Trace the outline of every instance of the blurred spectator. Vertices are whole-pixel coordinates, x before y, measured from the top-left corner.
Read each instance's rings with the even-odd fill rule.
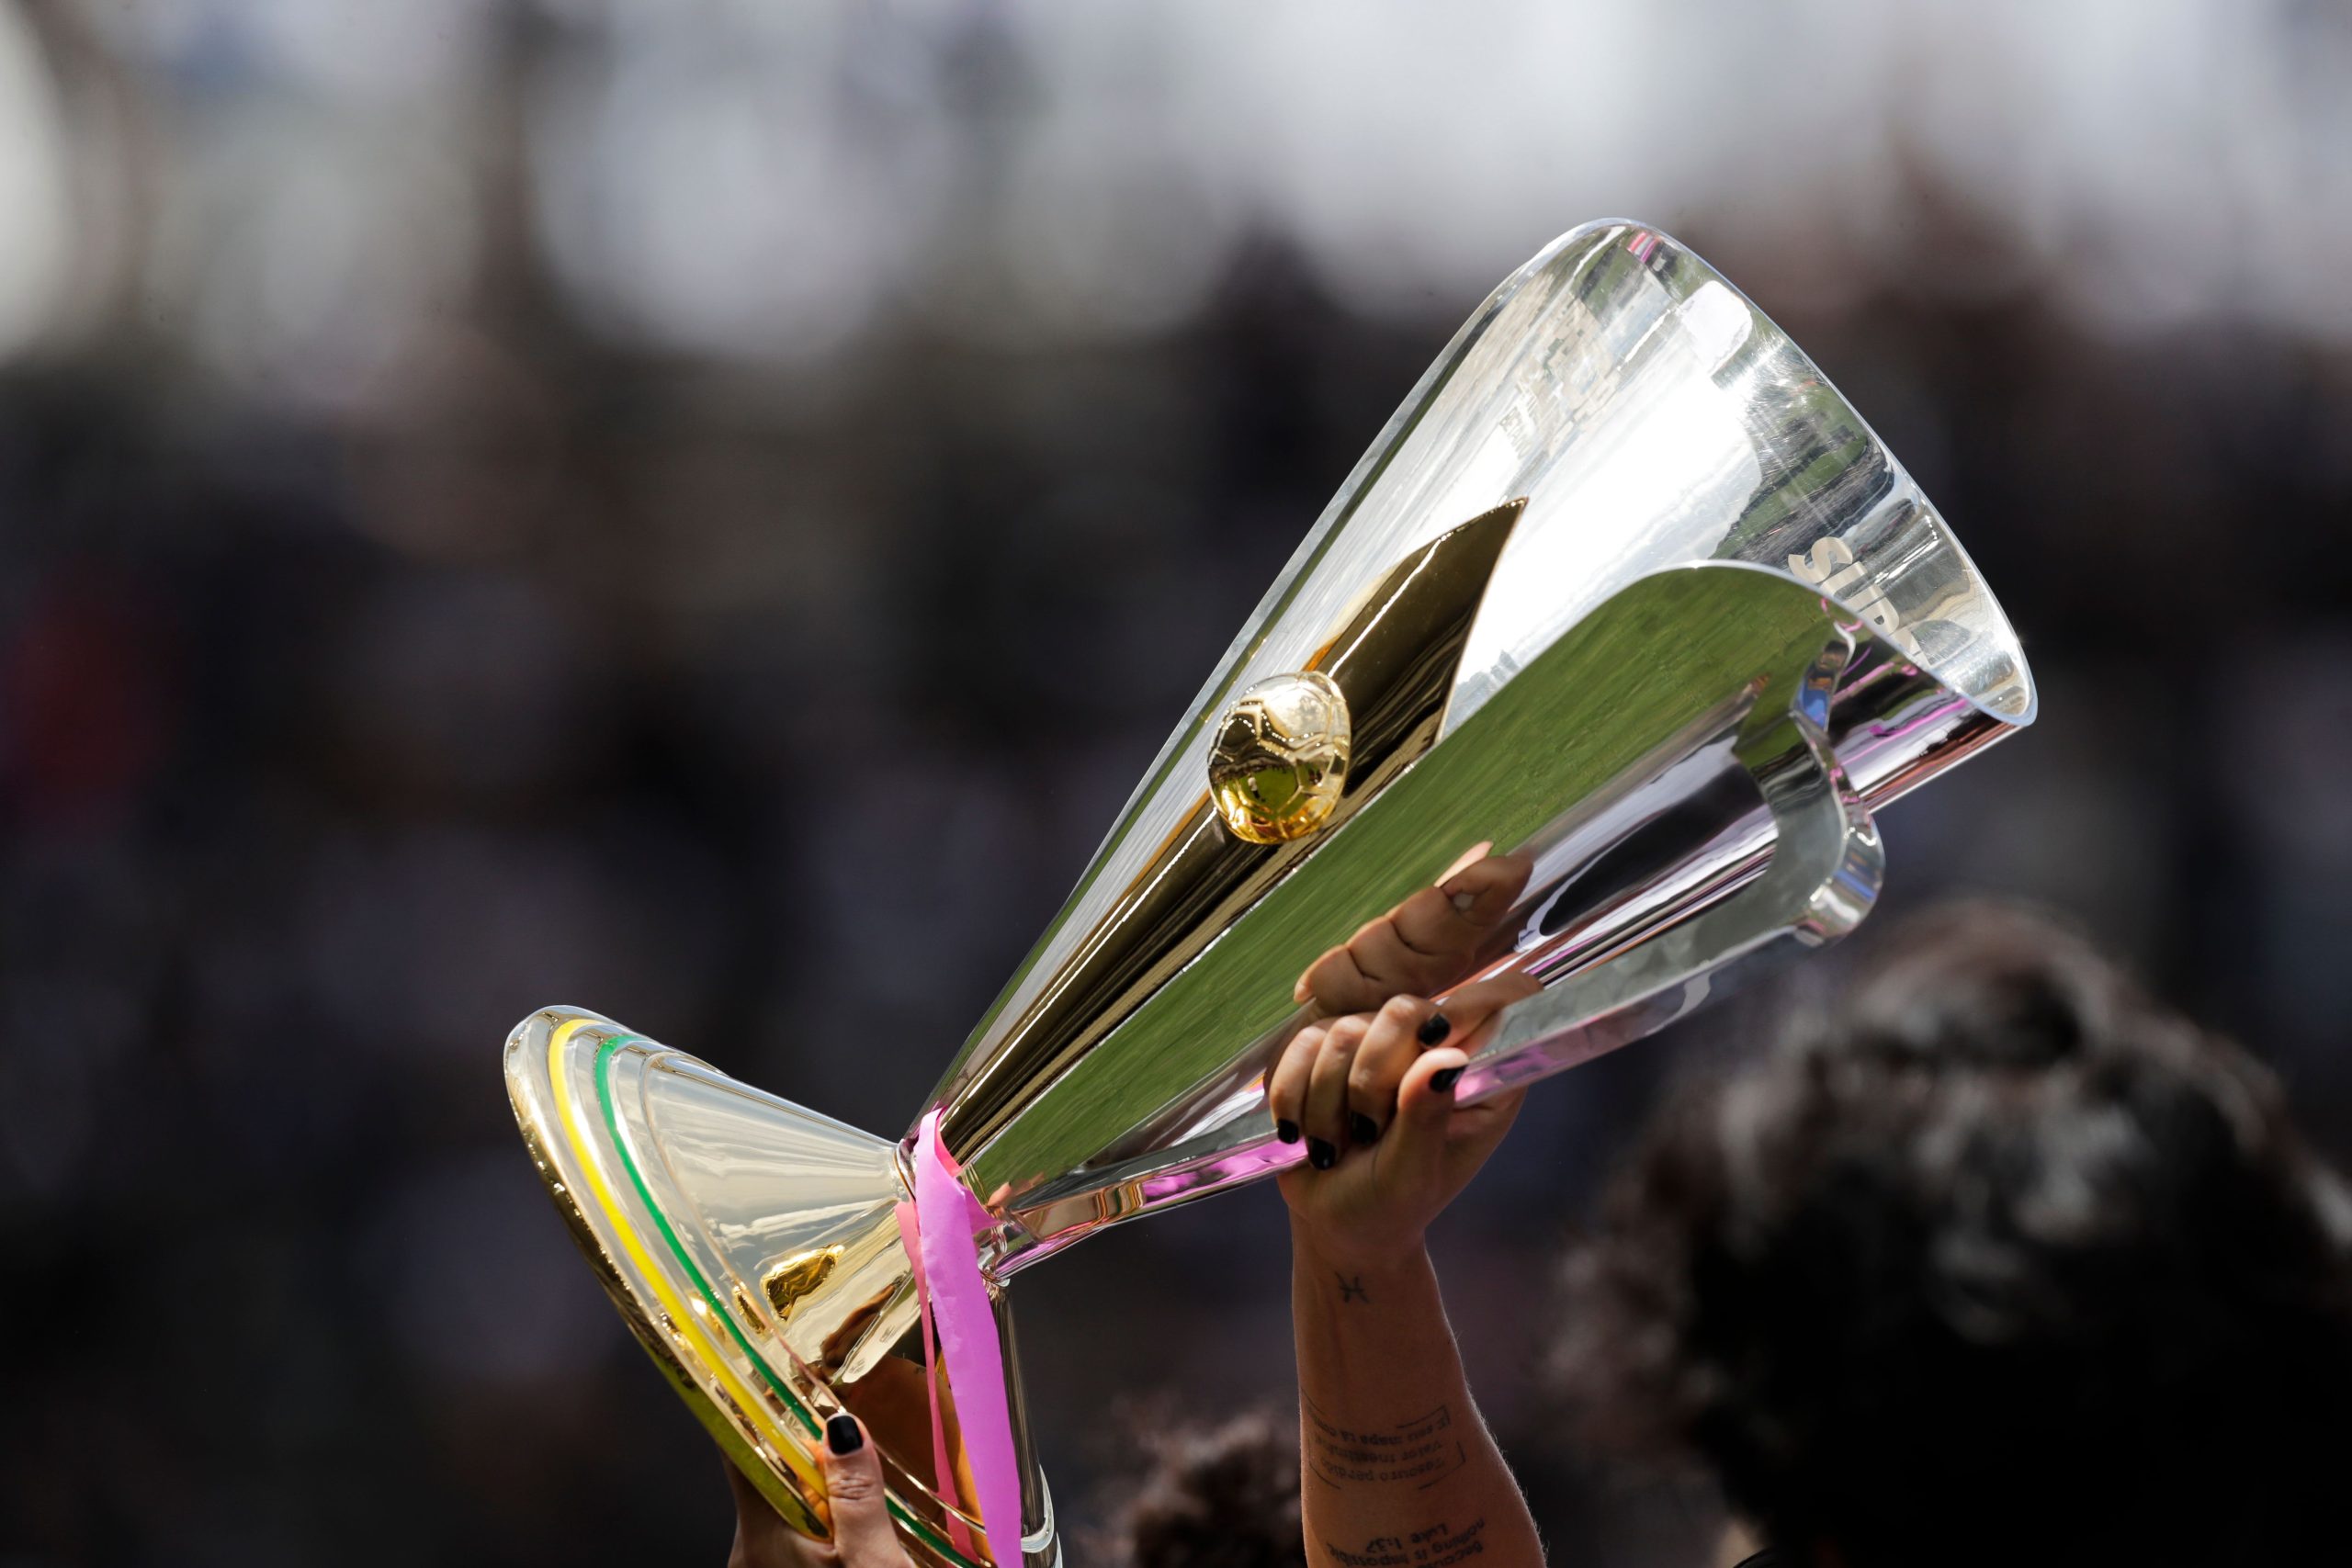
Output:
[[[2323,1558],[2336,1537],[2342,1412],[2352,1400],[2352,1194],[2299,1137],[2274,1082],[2239,1051],[2140,997],[2089,945],[2049,922],[1963,905],[1916,924],[1833,1011],[1746,1072],[1700,1080],[1657,1121],[1604,1206],[1600,1233],[1573,1256],[1559,1356],[1592,1429],[1609,1442],[1701,1458],[1736,1513],[1775,1548],[1774,1562],[1851,1565],[2075,1564],[2092,1558],[2219,1568]]]
[[[1080,1526],[1077,1538],[1086,1545],[1083,1560],[1105,1568],[1306,1568],[1299,1507],[1299,1452],[1295,1413],[1253,1406],[1216,1422],[1170,1419],[1162,1406],[1143,1405],[1131,1441],[1141,1461],[1136,1472],[1106,1489],[1096,1527]]]

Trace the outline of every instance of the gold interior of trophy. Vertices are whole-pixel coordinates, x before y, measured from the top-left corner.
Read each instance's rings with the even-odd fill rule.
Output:
[[[1050,996],[1014,1026],[1012,1041],[982,1080],[948,1110],[942,1131],[951,1148],[975,1149],[995,1134],[1022,1102],[1024,1088],[1077,1058],[1119,1022],[1435,743],[1459,659],[1495,567],[1526,503],[1513,499],[1440,536],[1383,574],[1326,637],[1305,670],[1326,676],[1344,693],[1351,730],[1346,792],[1309,834],[1270,843],[1247,840],[1231,831],[1208,789],[1099,927],[1083,957]]]

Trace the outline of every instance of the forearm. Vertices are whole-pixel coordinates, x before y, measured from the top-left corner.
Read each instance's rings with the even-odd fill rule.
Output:
[[[1543,1549],[1516,1483],[1472,1403],[1432,1270],[1422,1251],[1386,1268],[1366,1269],[1332,1264],[1295,1238],[1294,1311],[1302,1403],[1302,1500],[1307,1557],[1314,1568],[1453,1568],[1476,1561],[1480,1568],[1540,1568]]]

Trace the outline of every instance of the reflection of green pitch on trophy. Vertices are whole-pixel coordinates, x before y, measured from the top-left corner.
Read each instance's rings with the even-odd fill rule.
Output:
[[[910,1550],[931,1563],[1058,1555],[1052,1506],[1028,1442],[1002,1284],[1016,1269],[1104,1224],[1275,1170],[1298,1156],[1273,1137],[1261,1076],[1306,1012],[1292,998],[1302,970],[1486,840],[1534,865],[1518,906],[1453,983],[1516,969],[1544,987],[1507,1010],[1456,1090],[1465,1100],[1570,1066],[1669,1023],[1743,970],[1834,939],[1868,912],[1882,868],[1871,808],[2033,717],[2032,688],[2017,640],[1964,552],[1905,473],[1792,343],[1703,264],[1656,231],[1610,222],[1565,235],[1499,288],[1423,378],[1308,536],[1159,756],[1065,908],[962,1050],[909,1136],[894,1144],[816,1115],[582,1011],[551,1008],[523,1021],[506,1047],[508,1088],[543,1178],[639,1339],[734,1460],[796,1526],[822,1533],[821,1489],[808,1449],[828,1413],[849,1408],[875,1433]],[[975,1313],[1001,1346],[978,1360],[970,1345]]]

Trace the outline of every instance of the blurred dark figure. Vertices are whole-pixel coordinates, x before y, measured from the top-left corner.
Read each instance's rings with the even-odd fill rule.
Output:
[[[1142,1461],[1138,1477],[1110,1491],[1105,1512],[1108,1528],[1091,1536],[1090,1555],[1100,1568],[1306,1568],[1299,1506],[1299,1452],[1295,1415],[1261,1409],[1245,1412],[1218,1424],[1148,1422],[1141,1425],[1136,1439]]]
[[[1599,1235],[1572,1258],[1562,1363],[1592,1435],[1615,1450],[1698,1458],[1783,1561],[1852,1567],[2108,1562],[2289,1563],[2333,1557],[2352,1389],[2352,1204],[2290,1122],[2272,1077],[2234,1046],[2154,1005],[2079,938],[2040,919],[1965,906],[1917,923],[1849,989],[1837,1011],[1742,1075],[1697,1084],[1660,1118],[1606,1201]]]

